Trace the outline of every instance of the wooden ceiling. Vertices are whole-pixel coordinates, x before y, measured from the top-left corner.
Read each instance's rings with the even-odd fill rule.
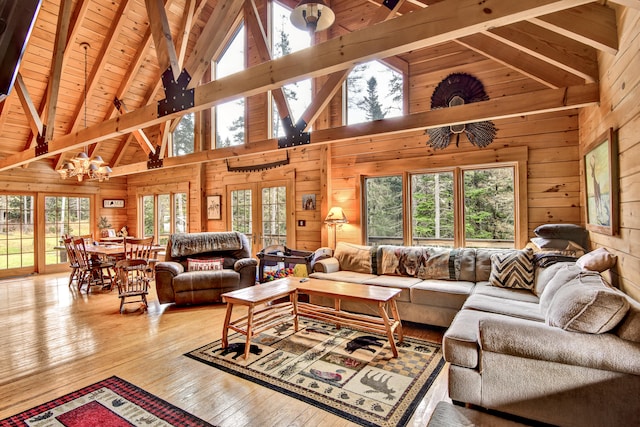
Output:
[[[0,105],[0,172],[34,162],[46,162],[55,170],[68,158],[86,146],[91,155],[101,155],[114,170],[114,176],[144,172],[149,152],[162,145],[171,123],[188,111],[198,111],[240,96],[249,96],[272,90],[277,103],[280,86],[307,77],[330,76],[305,114],[311,125],[353,65],[370,59],[384,59],[403,71],[446,70],[469,61],[490,60],[513,69],[524,77],[519,95],[492,96],[492,100],[438,111],[425,109],[428,99],[411,99],[411,113],[400,118],[314,131],[311,138],[312,143],[325,143],[370,134],[379,134],[579,107],[598,102],[598,51],[615,55],[618,45],[614,4],[640,9],[640,0],[616,0],[610,3],[579,0],[472,0],[401,0],[391,10],[379,0],[332,1],[337,20],[329,30],[317,36],[317,46],[271,61],[264,40],[264,17],[265,3],[248,0],[44,0],[21,64],[19,76],[10,95]],[[206,84],[198,84],[210,63],[224,48],[234,27],[243,18],[258,58],[264,61],[241,72]],[[160,75],[171,65],[175,76],[184,68],[193,78],[194,106],[158,118],[157,103],[165,98]],[[165,158],[165,168],[278,149],[276,140],[264,140],[242,146],[201,151],[186,156]],[[36,157],[37,134],[45,135],[49,152]],[[85,51],[80,44],[88,42],[86,75],[87,106],[84,102],[85,74]],[[293,8],[297,2],[288,0],[281,3]],[[114,104],[115,97],[123,102],[118,110]]]

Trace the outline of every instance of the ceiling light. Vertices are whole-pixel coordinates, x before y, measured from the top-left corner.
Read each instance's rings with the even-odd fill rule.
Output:
[[[302,0],[293,10],[290,17],[291,23],[297,28],[311,33],[325,30],[331,26],[335,20],[335,14],[323,0]]]

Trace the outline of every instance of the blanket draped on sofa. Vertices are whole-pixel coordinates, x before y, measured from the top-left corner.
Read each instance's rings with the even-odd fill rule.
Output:
[[[242,242],[238,234],[234,232],[224,233],[212,233],[205,232],[201,233],[193,233],[175,234],[172,236],[171,257],[180,257],[197,254],[216,251],[229,251],[242,249]]]

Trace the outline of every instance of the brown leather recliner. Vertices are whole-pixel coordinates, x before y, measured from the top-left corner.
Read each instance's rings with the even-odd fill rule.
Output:
[[[165,261],[157,263],[155,267],[155,278],[157,294],[160,303],[169,303],[174,302],[179,305],[200,304],[221,302],[221,294],[234,290],[255,285],[256,279],[257,260],[251,257],[249,241],[244,234],[237,232],[205,232],[201,233],[181,233],[171,235],[167,244]],[[222,258],[222,269],[217,270],[208,270],[188,271],[189,259],[196,260],[217,260]]]

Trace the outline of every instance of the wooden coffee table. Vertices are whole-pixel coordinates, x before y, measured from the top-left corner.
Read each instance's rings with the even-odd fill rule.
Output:
[[[398,334],[398,342],[403,342],[403,334],[401,321],[398,312],[395,299],[402,289],[333,281],[320,280],[311,278],[303,282],[292,278],[284,279],[296,287],[299,293],[328,297],[334,299],[334,307],[326,307],[308,303],[298,303],[298,314],[332,323],[338,326],[347,326],[362,330],[387,335],[394,357],[398,357],[398,353],[394,339],[394,333]],[[372,305],[377,309],[379,317],[343,311],[341,311],[341,300],[350,300]]]
[[[222,335],[222,348],[228,348],[228,330],[231,329],[242,334],[246,335],[246,340],[244,356],[246,361],[249,355],[251,338],[259,333],[289,321],[293,321],[295,330],[298,331],[297,302],[296,288],[287,281],[280,280],[271,283],[261,284],[225,293],[221,295],[223,302],[227,303],[226,312]],[[247,315],[231,321],[231,317],[234,305],[240,305],[247,306]],[[289,297],[285,302],[275,303],[277,299]]]

